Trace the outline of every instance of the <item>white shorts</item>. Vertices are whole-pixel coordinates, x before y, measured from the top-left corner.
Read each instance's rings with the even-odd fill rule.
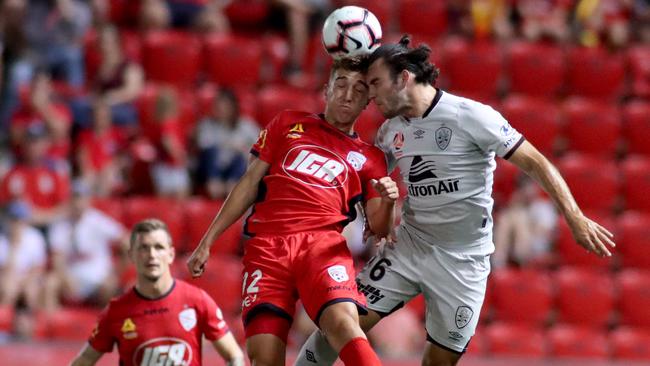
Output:
[[[357,277],[359,290],[366,295],[368,308],[385,316],[399,309],[419,293],[423,293],[426,303],[426,328],[428,341],[456,353],[463,353],[475,331],[485,295],[488,276],[490,272],[489,254],[466,254],[461,250],[455,250],[427,243],[400,227],[397,234],[397,243],[392,247],[384,246],[366,265]]]

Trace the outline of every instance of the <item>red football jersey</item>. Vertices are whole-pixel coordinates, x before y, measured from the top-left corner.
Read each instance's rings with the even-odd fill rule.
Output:
[[[37,208],[46,209],[54,207],[62,203],[69,198],[70,184],[67,176],[56,172],[43,166],[39,166],[15,165],[5,176],[0,183],[0,202],[6,202],[15,199],[24,199]]]
[[[117,342],[121,365],[128,366],[170,365],[177,366],[200,366],[202,357],[201,348],[203,334],[210,341],[217,340],[228,332],[228,328],[218,307],[205,291],[177,279],[168,293],[157,299],[147,299],[134,289],[111,301],[101,315],[98,323],[89,340],[89,344],[96,350],[104,353],[112,351],[113,345]]]
[[[363,141],[355,135],[348,135],[332,126],[320,115],[294,111],[284,111],[277,115],[262,132],[251,153],[271,165],[269,171],[263,179],[252,213],[247,219],[245,229],[251,235],[263,233],[272,234],[290,233],[339,226],[339,230],[356,215],[355,204],[378,196],[369,180],[387,176],[385,157],[379,149]]]

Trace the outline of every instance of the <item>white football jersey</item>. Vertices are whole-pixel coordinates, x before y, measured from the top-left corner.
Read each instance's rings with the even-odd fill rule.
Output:
[[[493,201],[492,197],[493,173],[496,166],[495,155],[508,158],[524,140],[523,136],[508,124],[502,115],[487,105],[438,90],[431,106],[422,118],[409,119],[399,116],[386,121],[378,131],[376,143],[386,154],[391,172],[397,165],[408,193],[402,211],[402,227],[432,244],[465,249],[473,248],[482,253],[490,253],[495,249],[492,240],[492,215]]]

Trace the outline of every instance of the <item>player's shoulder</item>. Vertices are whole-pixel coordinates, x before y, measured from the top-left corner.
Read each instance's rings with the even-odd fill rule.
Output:
[[[275,122],[277,125],[284,126],[302,122],[306,122],[320,119],[319,118],[318,115],[313,113],[302,111],[288,109],[290,110],[284,110],[278,113],[276,117]]]
[[[175,282],[175,290],[179,291],[179,292],[186,300],[191,301],[202,302],[207,294],[203,289],[199,287],[182,280],[176,279]]]
[[[116,296],[111,299],[102,312],[108,317],[120,316],[125,313],[134,308],[139,301],[139,297],[136,295],[135,290],[136,289],[132,288],[122,294]]]

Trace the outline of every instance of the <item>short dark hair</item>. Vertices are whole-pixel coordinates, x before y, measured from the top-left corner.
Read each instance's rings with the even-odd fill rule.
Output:
[[[380,59],[383,59],[390,71],[392,77],[396,78],[403,70],[407,70],[416,75],[415,79],[417,83],[434,85],[441,71],[428,59],[432,49],[427,44],[421,44],[414,48],[408,47],[411,40],[409,35],[403,35],[399,42],[394,44],[383,44],[369,56],[366,62],[368,66]]]
[[[172,242],[168,227],[164,222],[158,219],[152,218],[148,218],[137,223],[133,226],[130,237],[130,247],[133,248],[137,239],[138,235],[152,232],[158,230],[162,230],[166,232],[170,242],[170,246],[173,245]]]
[[[330,78],[337,71],[342,69],[347,71],[358,72],[365,74],[367,70],[367,57],[360,56],[358,57],[352,57],[342,58],[334,61],[330,73]]]

